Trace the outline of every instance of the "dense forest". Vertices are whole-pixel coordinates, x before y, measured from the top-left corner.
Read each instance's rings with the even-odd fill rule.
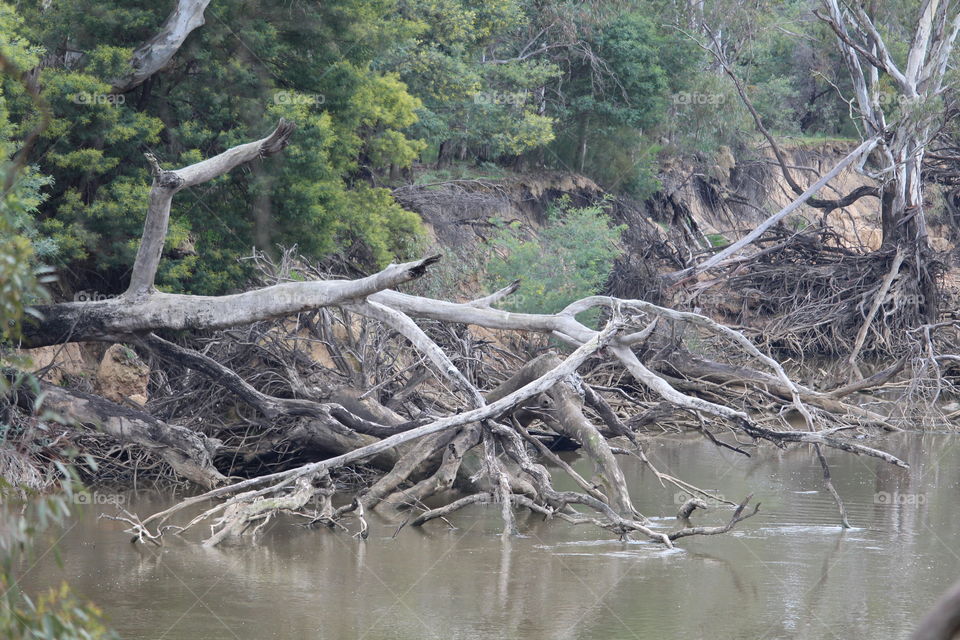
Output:
[[[858,138],[858,121],[850,116],[851,83],[830,27],[811,13],[818,3],[686,2],[532,3],[499,1],[479,7],[453,2],[351,2],[328,5],[227,2],[205,9],[203,26],[191,34],[164,68],[147,78],[128,79],[132,52],[152,37],[170,10],[164,3],[19,3],[4,6],[4,132],[10,157],[29,138],[28,171],[20,179],[24,212],[14,222],[41,262],[59,267],[66,294],[91,289],[106,295],[120,293],[129,275],[149,193],[143,153],[152,153],[163,166],[184,166],[258,136],[281,116],[297,123],[298,133],[281,160],[237,172],[176,203],[157,283],[165,290],[217,295],[243,285],[251,273],[236,256],[296,244],[304,256],[321,259],[339,253],[367,269],[413,255],[423,246],[419,220],[391,197],[391,190],[406,183],[549,169],[582,172],[608,191],[643,199],[656,191],[661,159],[683,157],[707,165],[721,147],[748,150],[760,135],[714,52],[737,75],[765,127],[781,139]],[[882,16],[891,42],[905,43],[913,27],[904,11]],[[880,97],[890,118],[902,107],[891,83]]]
[[[751,491],[728,500],[663,471],[646,454],[657,435],[698,434],[720,449],[747,457],[794,449],[808,450],[842,529],[854,526],[829,469],[839,456],[859,456],[900,471],[911,468],[883,439],[893,431],[955,429],[960,417],[960,273],[960,139],[956,53],[960,6],[952,0],[841,2],[837,0],[611,0],[603,2],[504,0],[338,0],[334,2],[45,0],[0,3],[0,312],[2,357],[0,439],[0,634],[15,637],[110,637],[97,611],[61,589],[34,602],[14,587],[27,546],[71,517],[69,505],[98,487],[123,492],[147,483],[173,500],[154,514],[119,508],[109,516],[140,544],[155,546],[209,527],[203,546],[255,536],[273,518],[291,518],[367,541],[374,511],[400,529],[450,519],[481,504],[498,510],[504,538],[523,532],[518,513],[529,512],[628,541],[631,536],[671,548],[682,539],[726,534],[761,511]],[[655,488],[682,493],[676,528],[646,518],[636,497]],[[690,519],[719,500],[722,517],[709,526]],[[623,459],[640,464],[650,485],[632,486]],[[557,453],[576,449],[591,475]]]

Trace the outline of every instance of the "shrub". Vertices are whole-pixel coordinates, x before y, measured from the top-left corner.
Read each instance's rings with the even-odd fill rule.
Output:
[[[577,299],[598,293],[606,280],[615,259],[621,252],[619,241],[625,225],[612,226],[606,213],[607,201],[581,208],[571,208],[569,198],[565,196],[556,202],[549,214],[548,224],[535,235],[526,237],[520,232],[519,223],[502,225],[491,241],[495,256],[488,262],[487,269],[490,286],[502,287],[516,279],[523,281],[520,290],[503,303],[510,310],[534,313],[555,313]]]

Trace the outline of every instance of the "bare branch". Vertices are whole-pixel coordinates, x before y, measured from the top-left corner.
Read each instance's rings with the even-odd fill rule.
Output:
[[[148,154],[147,159],[151,167],[153,181],[142,238],[132,270],[131,280],[124,297],[133,298],[147,296],[152,292],[155,276],[168,230],[170,208],[174,194],[185,188],[206,182],[225,173],[246,162],[278,153],[286,147],[295,128],[293,123],[281,119],[273,132],[263,139],[234,147],[214,157],[175,171],[163,171],[156,158]]]
[[[155,520],[162,521],[183,508],[209,499],[233,494],[251,487],[272,483],[285,485],[305,475],[317,473],[370,457],[409,441],[473,422],[477,422],[502,413],[532,397],[548,390],[559,380],[573,373],[588,358],[612,339],[618,327],[611,324],[565,359],[561,365],[549,373],[500,399],[483,407],[440,419],[416,429],[389,437],[376,443],[336,457],[302,466],[294,469],[249,479],[190,498],[143,521],[144,525]]]
[[[164,329],[218,329],[345,303],[420,277],[439,257],[433,256],[417,261],[389,266],[379,273],[356,280],[335,280],[283,283],[243,293],[214,297],[154,292],[144,297],[128,298],[124,296],[110,300],[91,302],[74,302],[36,306],[43,320],[24,326],[24,345],[32,347],[75,341],[101,341],[122,342],[135,334]]]
[[[809,188],[799,197],[759,225],[751,232],[736,242],[727,247],[699,265],[687,268],[669,275],[678,280],[691,277],[710,269],[733,255],[759,238],[765,232],[798,208],[808,199],[839,174],[846,167],[863,154],[868,153],[877,143],[879,139],[875,137],[865,141],[843,159],[829,172]]]

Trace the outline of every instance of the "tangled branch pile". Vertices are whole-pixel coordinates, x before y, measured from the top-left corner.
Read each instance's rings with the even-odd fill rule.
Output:
[[[849,430],[891,426],[887,417],[842,400],[868,386],[870,381],[824,393],[793,382],[781,365],[740,333],[699,314],[678,311],[645,301],[596,296],[579,299],[555,314],[510,313],[494,307],[518,290],[518,282],[478,300],[454,302],[401,293],[398,288],[423,276],[438,257],[390,266],[377,274],[352,280],[326,278],[288,253],[277,265],[257,256],[268,281],[252,291],[214,298],[156,292],[153,281],[162,250],[173,194],[283,149],[294,127],[283,121],[271,135],[178,171],[164,171],[153,161],[154,185],[142,241],[128,291],[114,299],[40,306],[42,321],[24,329],[25,342],[37,347],[74,341],[127,342],[164,364],[151,404],[143,410],[120,406],[97,396],[49,385],[19,393],[18,405],[32,410],[39,404],[75,420],[60,429],[76,432],[75,422],[119,444],[122,456],[132,447],[209,490],[152,516],[120,515],[140,540],[158,542],[164,535],[210,524],[209,545],[260,527],[280,513],[293,513],[311,523],[346,528],[346,518],[357,518],[366,535],[365,511],[418,511],[408,522],[417,526],[479,501],[499,503],[507,535],[515,530],[514,509],[526,509],[577,524],[592,524],[623,537],[636,533],[668,545],[683,536],[721,534],[758,511],[742,501],[724,526],[659,530],[636,509],[617,455],[638,457],[662,486],[669,483],[690,494],[685,516],[710,494],[651,466],[638,433],[645,428],[694,428],[717,445],[742,453],[759,443],[812,445],[846,524],[842,501],[831,485],[823,446],[906,467],[894,456],[844,436]],[[595,478],[587,480],[551,451],[544,440],[575,442],[595,467]],[[557,491],[548,464],[568,475],[580,489]],[[171,525],[171,518],[202,502],[209,507],[189,521]],[[577,318],[598,317],[604,328],[594,329]]]

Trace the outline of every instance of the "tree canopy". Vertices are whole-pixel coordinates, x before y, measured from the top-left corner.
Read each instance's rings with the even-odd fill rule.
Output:
[[[156,155],[162,167],[184,166],[251,138],[282,116],[299,124],[290,148],[278,162],[256,164],[197,189],[175,203],[158,284],[165,290],[217,294],[243,285],[250,273],[239,257],[296,243],[305,255],[321,259],[338,251],[366,270],[412,255],[422,242],[421,222],[390,195],[411,167],[458,162],[525,168],[552,168],[582,172],[609,190],[643,197],[655,190],[658,161],[665,153],[708,157],[721,145],[737,145],[754,135],[749,117],[704,44],[710,31],[741,77],[767,127],[793,136],[851,136],[858,130],[843,96],[849,89],[830,30],[813,13],[815,1],[765,2],[763,12],[739,0],[704,4],[635,0],[611,2],[499,0],[478,5],[461,0],[356,0],[334,3],[219,2],[205,8],[203,26],[192,31],[166,65],[134,88],[117,87],[130,72],[131,53],[156,34],[172,7],[143,0],[68,0],[63,2],[0,4],[5,66],[15,71],[2,79],[4,134],[12,156],[35,130],[41,133],[17,158],[30,167],[23,179],[33,193],[19,223],[39,255],[63,268],[69,287],[119,293],[129,275],[149,191],[144,153]],[[883,23],[892,35],[909,27],[895,11]]]

